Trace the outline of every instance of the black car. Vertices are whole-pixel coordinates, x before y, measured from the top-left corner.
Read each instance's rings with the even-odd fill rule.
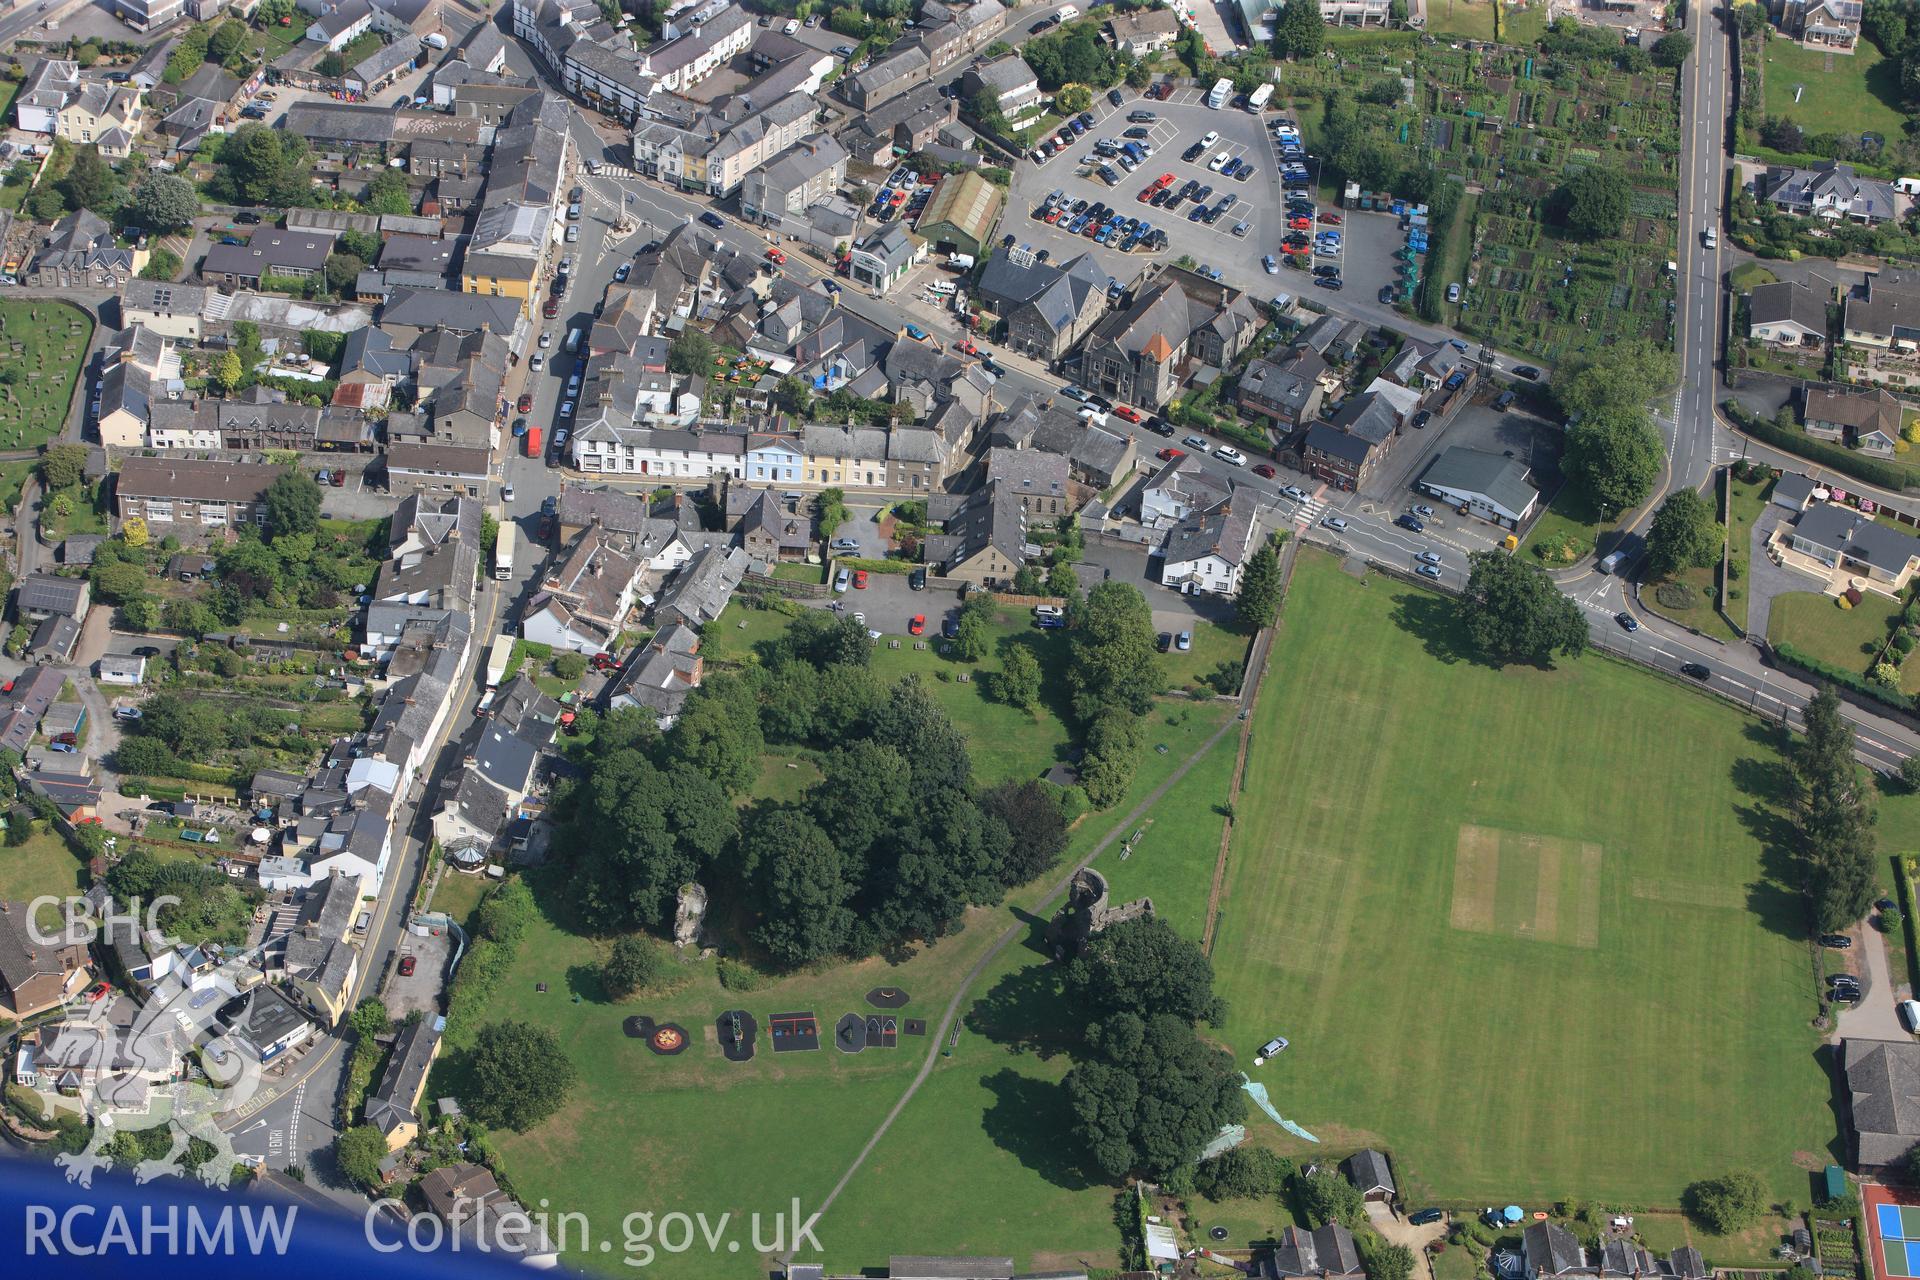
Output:
[[[1416,414],[1412,420],[1412,426],[1416,429],[1424,429],[1431,420],[1432,416],[1432,412],[1427,410],[1421,410]]]
[[[235,214],[233,221],[237,224],[244,225],[259,225],[262,220],[259,214],[247,211]]]
[[[1850,949],[1853,945],[1853,939],[1849,935],[1838,933],[1828,933],[1820,936],[1818,940],[1821,946],[1833,949]]]
[[[1615,621],[1621,628],[1629,633],[1637,632],[1640,628],[1639,622],[1630,612],[1622,611],[1615,615]]]
[[[1314,267],[1313,274],[1317,276],[1335,276],[1340,274],[1340,267],[1329,264],[1324,264]]]
[[[135,657],[150,658],[158,657],[161,651],[157,646],[144,645],[134,648],[132,652]]]
[[[1030,26],[1028,31],[1032,35],[1039,35],[1048,30],[1051,24],[1050,20],[1042,20]]]
[[[1541,378],[1542,372],[1536,367],[1528,365],[1514,367],[1512,371],[1514,376],[1535,382]]]
[[[1128,128],[1124,131],[1123,136],[1132,139],[1144,139],[1150,137],[1150,130],[1144,127],[1138,126]]]
[[[1160,652],[1165,653],[1170,651],[1172,645],[1173,639],[1172,633],[1163,632],[1158,634],[1157,647]]]
[[[1173,425],[1163,419],[1154,419],[1145,424],[1147,429],[1157,435],[1167,438],[1172,438],[1176,433]]]
[[[909,585],[911,590],[918,591],[925,590],[927,583],[927,571],[924,567],[913,570],[909,576]]]
[[[1313,281],[1317,286],[1334,291],[1338,291],[1344,288],[1344,283],[1339,277],[1322,277]]]
[[[942,636],[948,639],[954,639],[959,633],[959,621],[957,617],[949,616],[942,623]]]
[[[1829,992],[1832,1002],[1853,1004],[1858,1003],[1862,997],[1862,990],[1858,987],[1845,987],[1837,986]]]
[[[1203,145],[1195,143],[1182,153],[1182,162],[1192,163],[1204,153],[1205,149]]]
[[[1384,305],[1392,305],[1396,300],[1395,290],[1390,286],[1381,286],[1377,296],[1380,303]]]
[[[1107,96],[1110,104],[1116,107],[1123,105],[1125,99],[1123,94],[1117,89],[1113,89],[1108,92]]]
[[[541,506],[541,513],[547,515],[554,515],[557,511],[557,496],[549,496],[543,499]]]
[[[1415,533],[1420,533],[1424,531],[1424,524],[1419,518],[1411,514],[1404,513],[1396,517],[1394,524]]]
[[[1682,674],[1694,679],[1702,681],[1708,680],[1711,675],[1710,669],[1702,664],[1691,662],[1681,664],[1679,669]]]
[[[1444,1216],[1444,1211],[1438,1208],[1427,1208],[1416,1212],[1410,1215],[1408,1220],[1411,1225],[1420,1226],[1440,1221]]]
[[[1847,986],[1857,987],[1861,985],[1860,980],[1856,975],[1841,972],[1827,975],[1828,984],[1836,987]]]
[[[699,221],[713,229],[723,229],[725,224],[723,219],[711,211],[704,211],[699,216]]]

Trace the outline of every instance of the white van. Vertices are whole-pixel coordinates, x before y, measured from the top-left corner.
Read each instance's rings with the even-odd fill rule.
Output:
[[[1062,23],[1078,18],[1080,12],[1074,4],[1067,4],[1057,11],[1056,16]]]
[[[957,270],[970,270],[975,264],[975,258],[971,255],[960,253],[951,254],[948,264],[950,268]]]
[[[948,281],[930,281],[924,287],[926,292],[937,297],[949,297],[955,294],[957,286],[953,283]]]
[[[574,327],[570,331],[565,344],[565,350],[570,353],[577,352],[582,336],[582,330],[578,327]]]
[[[1909,999],[1899,1003],[1897,1009],[1901,1022],[1910,1033],[1920,1033],[1920,1001]]]

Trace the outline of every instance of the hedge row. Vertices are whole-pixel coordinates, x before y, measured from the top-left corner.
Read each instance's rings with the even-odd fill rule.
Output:
[[[1761,441],[1806,459],[1820,463],[1865,482],[1894,491],[1903,491],[1908,488],[1908,474],[1905,468],[1863,456],[1840,445],[1815,439],[1800,432],[1783,428],[1770,420],[1753,414],[1736,401],[1730,399],[1722,403],[1722,410],[1748,434]]]
[[[1906,695],[1869,680],[1860,674],[1813,657],[1788,642],[1778,642],[1773,647],[1774,652],[1786,661],[1841,686],[1903,711],[1912,712],[1917,708],[1914,700]]]

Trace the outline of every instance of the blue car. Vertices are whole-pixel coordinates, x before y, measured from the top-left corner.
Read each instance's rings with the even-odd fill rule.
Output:
[[[1196,205],[1187,213],[1187,219],[1190,223],[1199,222],[1208,211],[1206,206]]]

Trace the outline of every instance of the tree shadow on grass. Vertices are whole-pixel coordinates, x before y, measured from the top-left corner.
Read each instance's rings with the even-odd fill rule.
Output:
[[[1394,596],[1394,607],[1391,618],[1395,625],[1421,641],[1426,653],[1445,664],[1468,663],[1497,670],[1498,665],[1489,661],[1476,650],[1458,621],[1451,601],[1419,591],[1402,591]],[[1387,579],[1376,576],[1368,579],[1386,589]]]
[[[1736,818],[1761,847],[1761,878],[1748,886],[1747,907],[1769,930],[1789,939],[1804,940],[1808,931],[1805,903],[1800,893],[1796,851],[1798,834],[1789,810],[1796,785],[1791,769],[1781,752],[1789,746],[1778,727],[1750,723],[1742,731],[1749,742],[1768,751],[1764,756],[1742,756],[1730,765],[1730,779],[1738,791],[1752,802],[1735,806]]]
[[[570,965],[566,971],[565,978],[568,991],[582,1002],[605,1005],[614,1003],[605,987],[601,969],[595,965],[581,963]]]
[[[1010,1069],[1002,1069],[983,1081],[995,1099],[983,1114],[983,1128],[993,1142],[1052,1185],[1071,1191],[1081,1191],[1095,1185],[1078,1165],[1077,1144],[1068,1132],[1068,1105],[1064,1090],[1059,1084],[1027,1078]]]
[[[1050,964],[1032,964],[1004,976],[968,1010],[963,1019],[967,1030],[1016,1054],[1029,1053],[1043,1060],[1070,1050],[1078,1041],[1078,1028],[1067,1005],[1058,969]]]

